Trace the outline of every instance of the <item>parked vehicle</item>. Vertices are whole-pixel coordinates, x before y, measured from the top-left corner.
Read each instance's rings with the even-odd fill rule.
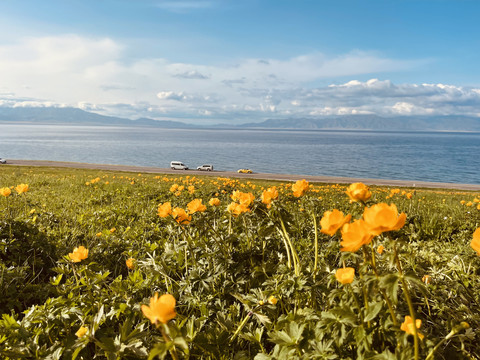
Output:
[[[197,166],[197,170],[204,171],[213,171],[213,165],[209,164],[205,164],[203,165],[202,165],[198,167]]]
[[[252,170],[248,169],[240,169],[236,172],[241,173],[245,173],[245,174],[249,173],[248,174],[252,173]]]
[[[187,170],[190,168],[183,163],[179,161],[172,161],[170,164],[171,169],[174,170]]]
[[[0,164],[6,164],[7,160],[6,162],[6,159],[0,158]]]

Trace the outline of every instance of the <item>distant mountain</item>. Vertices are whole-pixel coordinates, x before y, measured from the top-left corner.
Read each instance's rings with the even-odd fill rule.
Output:
[[[134,120],[123,118],[101,115],[89,112],[76,108],[33,107],[20,107],[16,108],[0,107],[0,122],[19,123],[65,124],[76,125],[99,125],[122,126],[150,126],[166,128],[184,128],[199,127],[181,122],[162,120],[156,120],[145,118],[141,118]]]
[[[166,128],[223,128],[236,129],[253,128],[276,129],[314,129],[337,130],[363,130],[398,131],[475,131],[480,132],[480,118],[463,116],[400,116],[387,118],[374,115],[351,115],[303,118],[271,119],[257,123],[247,123],[239,125],[225,124],[220,124],[208,126],[195,125],[177,121],[157,120],[146,118],[140,118],[136,120],[101,115],[74,108],[32,107],[20,107],[16,108],[0,107],[0,123],[29,123],[56,124],[118,126],[140,126]]]
[[[294,129],[329,129],[334,130],[341,129],[364,130],[406,131],[480,131],[480,118],[461,116],[404,116],[385,118],[374,115],[346,115],[335,117],[309,118],[283,119],[271,119],[258,123],[250,123],[239,125],[243,128]]]

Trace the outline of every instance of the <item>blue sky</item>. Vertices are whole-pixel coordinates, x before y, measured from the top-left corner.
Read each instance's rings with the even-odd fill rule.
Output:
[[[290,1],[280,0],[136,0],[30,1],[2,0],[0,4],[0,106],[72,106],[103,114],[133,118],[145,117],[201,123],[260,121],[266,119],[351,114],[376,114],[381,116],[414,115],[459,115],[480,116],[480,26],[477,18],[480,13],[480,2],[475,0],[381,0]]]

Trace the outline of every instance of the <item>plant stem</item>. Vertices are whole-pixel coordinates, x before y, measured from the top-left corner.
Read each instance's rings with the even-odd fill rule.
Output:
[[[397,267],[398,272],[399,272],[403,290],[404,294],[409,310],[410,315],[412,319],[413,324],[414,340],[414,359],[417,360],[419,359],[419,340],[417,328],[416,323],[416,318],[414,309],[410,294],[408,289],[408,285],[404,278],[402,267],[399,259],[395,241],[394,243],[394,255]]]
[[[398,324],[395,313],[393,307],[393,306],[384,289],[379,288],[380,291],[386,302],[394,325],[398,327]],[[373,245],[371,245],[372,256],[371,265],[377,279],[377,281],[379,280],[379,276],[378,271],[376,267],[375,255],[375,251]]]
[[[170,342],[172,341],[165,332],[163,325],[162,326],[160,329],[163,337],[166,343]],[[169,351],[171,355],[173,360],[178,360],[178,358],[175,347],[174,345]]]
[[[315,281],[317,269],[318,263],[318,227],[316,217],[314,213],[313,212],[314,231],[315,239],[314,243],[315,251],[315,258],[314,262],[313,277]]]

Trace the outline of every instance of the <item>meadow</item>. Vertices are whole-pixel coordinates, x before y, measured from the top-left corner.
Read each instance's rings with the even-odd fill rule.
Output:
[[[480,230],[480,192],[366,186],[360,183],[350,185],[249,181],[227,178],[143,174],[86,170],[4,166],[0,178],[0,358],[7,359],[341,359],[480,359]]]

